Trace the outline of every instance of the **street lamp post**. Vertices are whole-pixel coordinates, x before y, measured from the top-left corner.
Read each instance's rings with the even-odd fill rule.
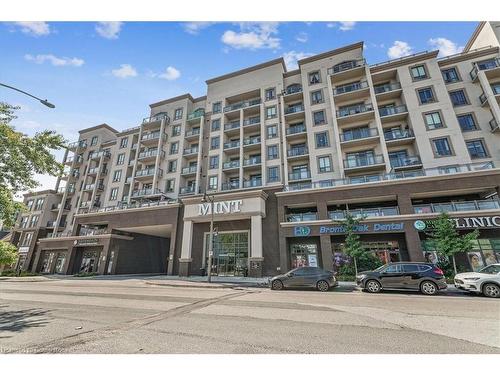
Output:
[[[1,83],[0,82],[0,86],[1,86],[17,91],[33,98],[37,100],[44,105],[50,108],[55,108],[55,105],[49,102],[45,99],[41,99],[35,96],[24,91],[8,85]]]
[[[210,203],[211,218],[210,227],[209,243],[208,254],[208,265],[207,280],[210,284],[211,280],[212,267],[213,249],[214,226],[214,197],[210,196],[205,193],[203,197],[202,202],[206,202],[209,201]]]

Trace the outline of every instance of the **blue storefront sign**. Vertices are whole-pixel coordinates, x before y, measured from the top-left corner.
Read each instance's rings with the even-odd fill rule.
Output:
[[[403,221],[398,223],[385,223],[363,224],[355,225],[354,230],[356,232],[381,232],[404,231],[404,225]],[[319,227],[319,234],[342,234],[346,232],[345,226],[339,225],[335,225],[331,226],[323,226]]]
[[[294,228],[294,236],[300,237],[309,236],[311,232],[311,231],[310,227],[304,226],[297,226],[295,227]]]

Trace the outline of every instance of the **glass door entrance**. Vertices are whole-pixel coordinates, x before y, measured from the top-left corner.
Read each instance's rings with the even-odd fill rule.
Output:
[[[214,237],[212,267],[212,275],[225,276],[247,276],[248,270],[249,232],[219,232],[217,236]],[[206,253],[205,265],[208,265],[208,253],[210,234],[206,232],[205,237],[205,255]]]

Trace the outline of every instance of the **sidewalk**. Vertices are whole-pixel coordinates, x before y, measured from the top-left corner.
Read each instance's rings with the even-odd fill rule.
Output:
[[[151,285],[182,287],[205,288],[224,288],[247,287],[263,287],[267,288],[269,284],[268,283],[269,278],[224,277],[213,276],[209,284],[206,276],[196,276],[184,277],[160,275],[162,276],[156,276],[145,278],[144,283]]]

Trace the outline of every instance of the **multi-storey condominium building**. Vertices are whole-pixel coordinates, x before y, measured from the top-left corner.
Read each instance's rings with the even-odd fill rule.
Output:
[[[438,59],[438,51],[423,52],[378,64],[367,64],[360,42],[300,60],[297,69],[288,72],[282,58],[207,80],[207,96],[195,98],[188,94],[151,104],[150,113],[138,126],[121,132],[105,124],[81,130],[79,139],[68,146],[64,160],[67,170],[53,191],[27,194],[25,200],[30,211],[23,213],[13,239],[20,247],[22,268],[49,273],[97,272],[103,274],[153,272],[184,275],[199,274],[206,270],[210,219],[215,220],[213,273],[220,275],[267,276],[304,264],[333,268],[342,251],[344,238],[341,221],[347,211],[366,217],[358,229],[365,249],[378,255],[383,261],[436,259],[436,253],[424,230],[427,222],[447,210],[461,231],[481,229],[475,250],[459,259],[463,266],[474,268],[500,259],[500,106],[500,54],[496,24],[482,23],[463,53]],[[210,199],[204,199],[204,192],[214,197],[213,214]]]

